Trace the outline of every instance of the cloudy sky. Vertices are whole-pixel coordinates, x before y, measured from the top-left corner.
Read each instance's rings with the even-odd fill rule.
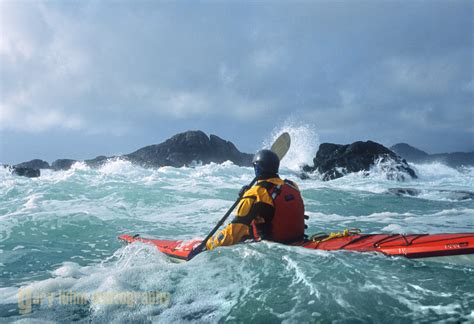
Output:
[[[407,142],[431,153],[474,150],[474,134],[473,1],[232,1],[228,2],[214,1],[19,1],[0,0],[0,162],[13,163],[39,158],[51,161],[57,158],[91,158],[101,154],[128,153],[142,146],[160,142],[179,132],[191,129],[200,129],[232,141],[243,151],[253,152],[272,131],[287,120],[312,127],[321,142],[345,143],[370,139],[386,145]]]

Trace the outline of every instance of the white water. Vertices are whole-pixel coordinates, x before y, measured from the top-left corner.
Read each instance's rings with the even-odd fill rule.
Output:
[[[144,169],[116,159],[97,170],[78,163],[71,170],[57,172],[42,170],[42,177],[35,179],[17,177],[0,168],[0,316],[7,321],[48,320],[66,322],[77,320],[97,322],[216,322],[221,320],[288,322],[338,321],[389,322],[474,321],[474,266],[416,261],[371,254],[314,251],[265,242],[229,247],[204,253],[187,263],[174,263],[153,248],[142,244],[122,246],[115,237],[123,233],[139,233],[144,236],[174,239],[188,239],[205,236],[235,200],[239,188],[253,178],[252,169],[239,167],[229,163],[183,168]],[[306,149],[317,143],[317,135],[302,126],[289,128],[293,143],[282,167],[282,176],[297,180],[305,200],[307,213],[310,217],[308,234],[357,227],[368,233],[403,233],[474,232],[474,203],[472,199],[457,200],[454,191],[474,192],[474,172],[472,168],[459,171],[440,164],[414,165],[420,178],[402,183],[387,180],[381,169],[374,168],[369,176],[354,174],[326,183],[317,179],[299,180],[295,178],[299,164],[311,162]],[[84,296],[85,305],[65,305],[59,297],[65,291]],[[389,193],[388,188],[402,187],[420,190],[419,197],[397,196]],[[156,291],[163,295],[158,305],[145,304],[138,294]],[[24,292],[43,299],[41,305],[18,304],[18,294]]]

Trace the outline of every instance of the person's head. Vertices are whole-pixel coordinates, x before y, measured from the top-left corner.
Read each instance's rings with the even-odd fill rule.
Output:
[[[256,153],[253,159],[253,164],[255,172],[256,177],[261,178],[269,178],[277,176],[279,168],[280,161],[278,157],[273,151],[264,149]]]

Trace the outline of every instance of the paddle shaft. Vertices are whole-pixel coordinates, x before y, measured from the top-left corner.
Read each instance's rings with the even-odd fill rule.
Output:
[[[239,197],[230,208],[223,217],[212,230],[200,244],[200,245],[195,248],[190,255],[189,259],[190,259],[196,255],[203,251],[203,250],[206,246],[207,241],[211,238],[224,223],[229,216],[239,203],[242,197],[243,196],[239,196]],[[248,186],[249,188],[253,186],[256,182],[257,181],[257,177],[256,176]]]

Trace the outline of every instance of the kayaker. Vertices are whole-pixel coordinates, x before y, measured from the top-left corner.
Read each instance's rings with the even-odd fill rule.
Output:
[[[297,185],[291,181],[281,179],[278,174],[280,161],[277,155],[270,150],[261,150],[254,155],[253,162],[257,183],[251,188],[244,186],[239,193],[242,198],[238,206],[234,219],[219,233],[209,239],[206,245],[207,249],[211,250],[219,246],[233,245],[248,239],[259,240],[267,240],[284,243],[295,242],[304,239],[304,203]]]

